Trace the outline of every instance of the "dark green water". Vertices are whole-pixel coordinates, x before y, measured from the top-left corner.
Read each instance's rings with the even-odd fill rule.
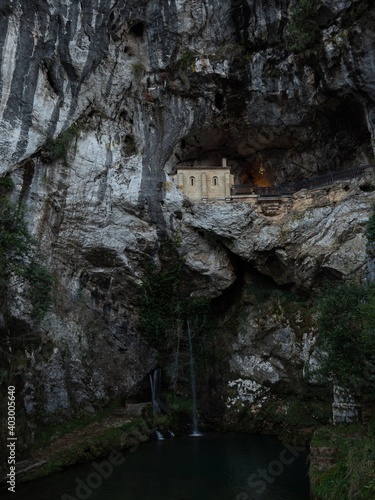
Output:
[[[122,452],[111,456],[112,464],[106,459],[98,459],[95,463],[83,464],[69,469],[52,477],[17,486],[16,494],[0,495],[3,499],[29,500],[213,500],[309,500],[309,493],[307,455],[297,447],[287,447],[274,438],[266,436],[256,436],[234,433],[226,434],[208,434],[202,437],[190,437],[150,442],[142,445],[132,452]]]

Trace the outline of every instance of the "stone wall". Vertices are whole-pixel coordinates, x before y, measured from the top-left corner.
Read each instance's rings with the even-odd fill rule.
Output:
[[[184,194],[188,198],[195,201],[214,200],[229,200],[231,195],[231,186],[233,183],[233,176],[231,176],[229,169],[213,168],[209,168],[196,169],[179,169],[176,178],[178,187]]]

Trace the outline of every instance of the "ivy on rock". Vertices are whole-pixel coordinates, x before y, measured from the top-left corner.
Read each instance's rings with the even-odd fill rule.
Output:
[[[310,48],[315,48],[321,39],[321,32],[317,23],[316,19],[318,8],[318,0],[297,0],[296,4],[292,7],[290,19],[288,25],[287,48],[293,52],[298,53]]]
[[[17,299],[21,294],[31,305],[31,319],[38,322],[43,318],[50,304],[53,279],[51,275],[42,263],[42,258],[37,249],[37,243],[30,233],[25,222],[23,208],[10,201],[8,196],[14,187],[11,177],[7,176],[0,179],[0,294],[3,299],[2,307]]]
[[[320,360],[320,375],[324,378],[333,380],[338,383],[356,390],[360,387],[364,393],[374,392],[375,372],[375,284],[345,283],[329,283],[325,288],[318,302],[318,344],[322,353]]]
[[[210,345],[214,342],[214,321],[209,300],[190,296],[189,278],[184,265],[184,259],[178,252],[179,244],[178,240],[173,241],[169,238],[164,238],[161,242],[159,252],[159,267],[152,263],[148,264],[142,284],[142,294],[140,302],[140,316],[139,325],[141,332],[154,348],[165,353],[176,349],[186,336],[187,321],[189,320],[193,332],[196,354],[202,358],[207,357]]]

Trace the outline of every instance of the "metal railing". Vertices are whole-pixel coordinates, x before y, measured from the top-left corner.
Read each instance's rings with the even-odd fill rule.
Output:
[[[232,196],[239,195],[256,195],[260,198],[265,198],[289,196],[303,189],[315,189],[331,185],[337,181],[349,180],[359,176],[367,169],[375,169],[375,165],[369,164],[351,168],[314,177],[297,182],[278,186],[260,187],[256,185],[247,184],[235,185],[232,186],[231,191]]]

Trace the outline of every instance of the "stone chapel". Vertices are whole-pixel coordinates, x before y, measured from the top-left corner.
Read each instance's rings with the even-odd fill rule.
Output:
[[[234,177],[231,173],[226,158],[222,158],[222,166],[187,166],[177,168],[177,173],[172,177],[173,181],[182,192],[190,199],[196,201],[206,201],[210,200],[219,201],[229,201],[231,196],[231,189],[234,183]]]

